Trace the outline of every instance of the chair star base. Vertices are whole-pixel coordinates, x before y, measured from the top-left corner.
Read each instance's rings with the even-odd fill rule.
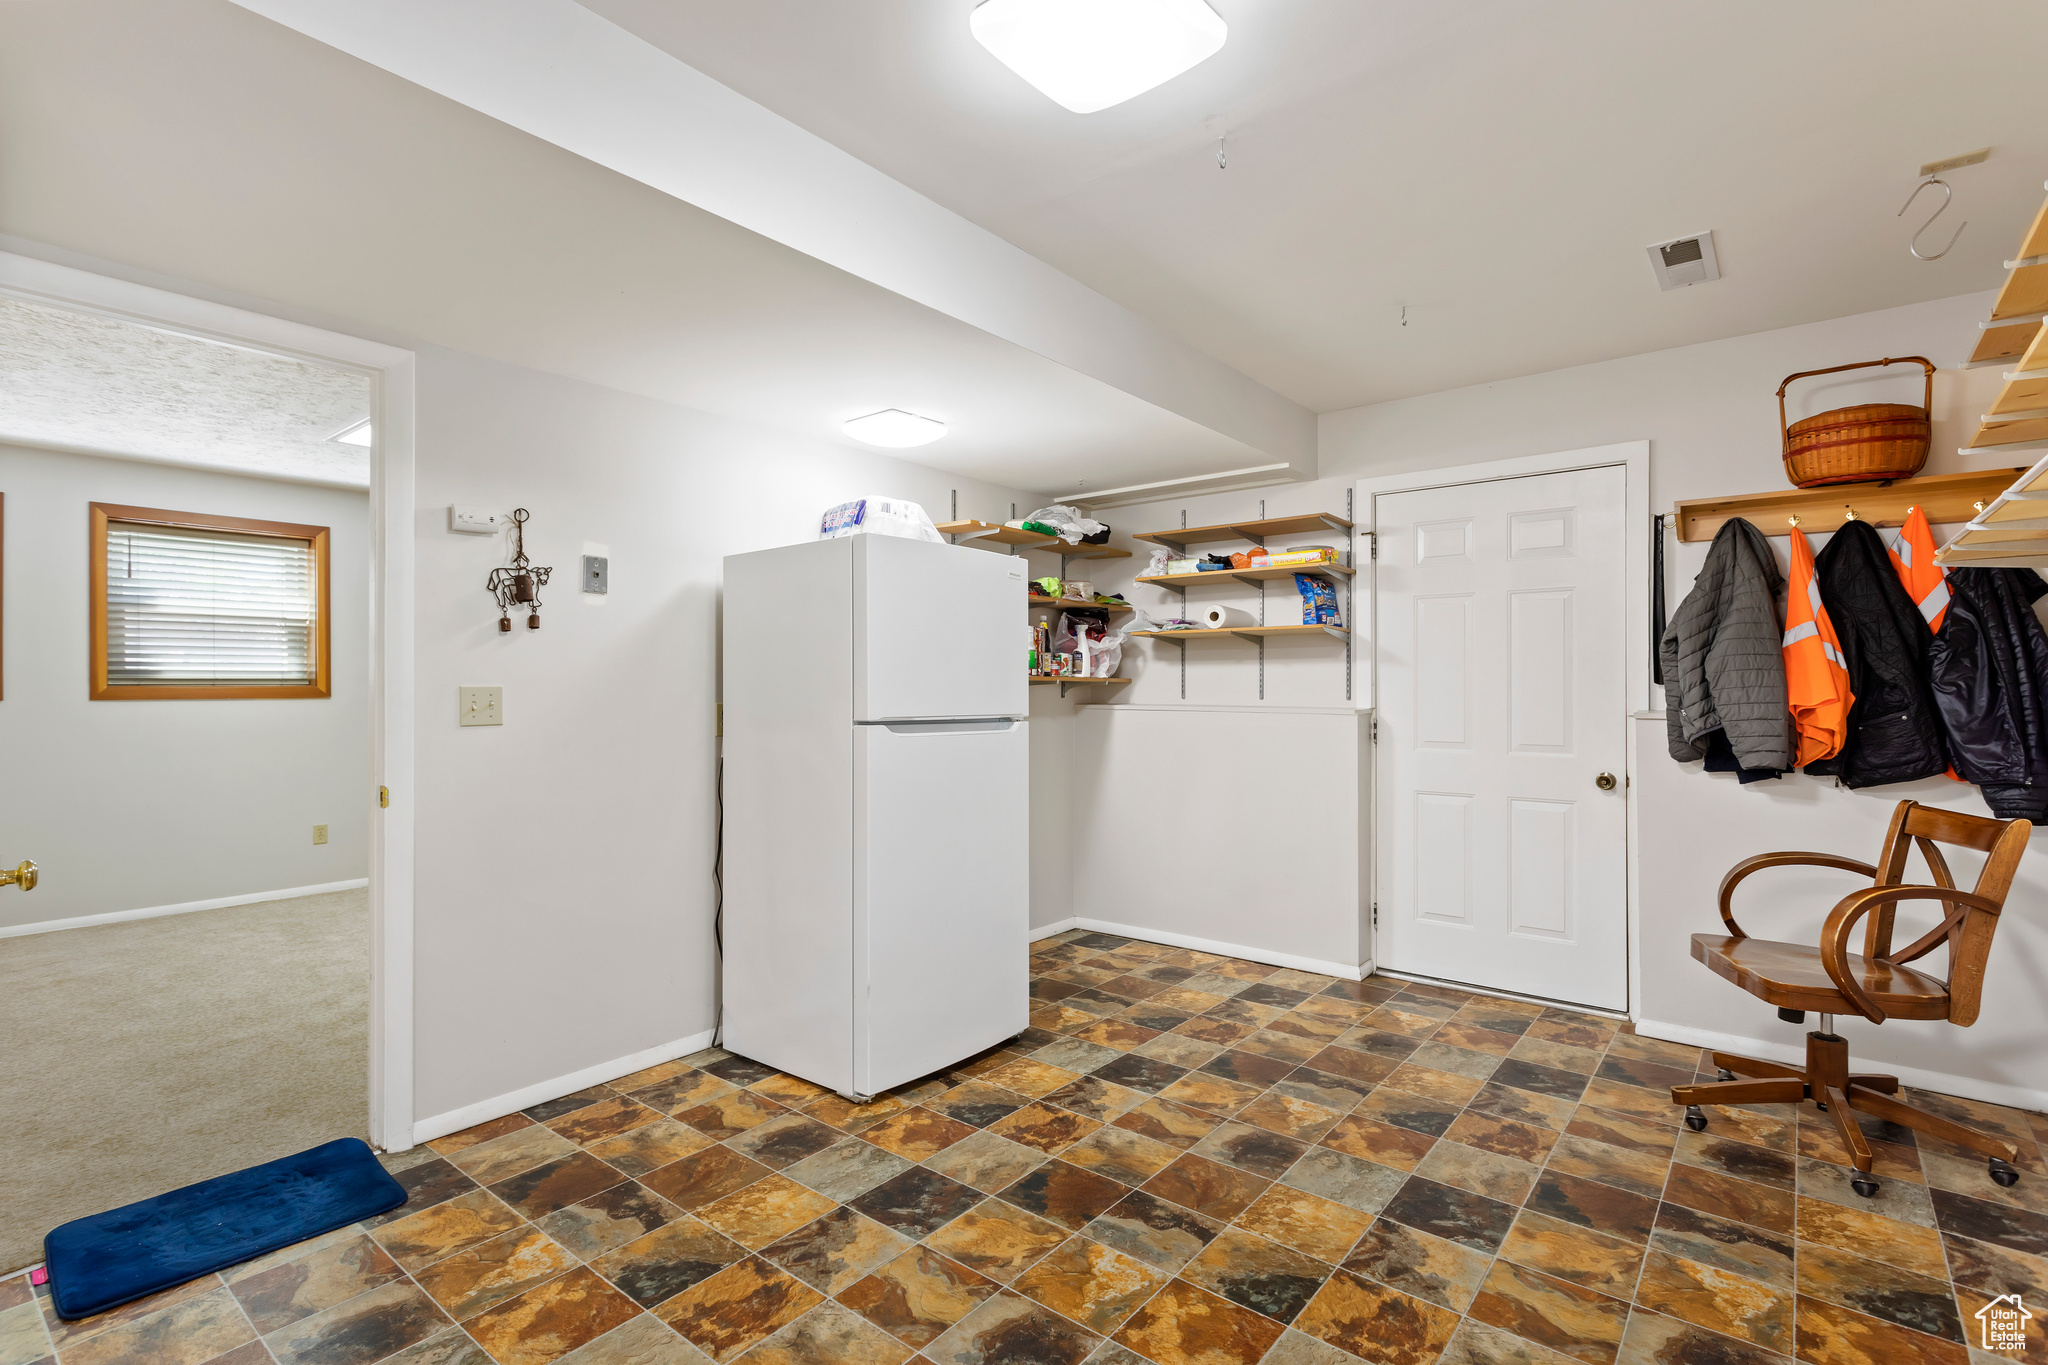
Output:
[[[1807,1033],[1807,1060],[1804,1069],[1715,1051],[1711,1058],[1720,1072],[1738,1078],[1671,1087],[1671,1102],[1687,1107],[1686,1124],[1697,1132],[1708,1127],[1702,1106],[1813,1102],[1829,1114],[1857,1173],[1851,1185],[1860,1196],[1875,1197],[1879,1187],[1872,1175],[1874,1156],[1854,1117],[1857,1110],[1986,1154],[1991,1178],[2003,1187],[2017,1183],[2019,1173],[2010,1163],[2019,1155],[2015,1145],[1999,1137],[1973,1129],[1895,1098],[1900,1086],[1895,1076],[1849,1072],[1846,1039],[1819,1030]]]

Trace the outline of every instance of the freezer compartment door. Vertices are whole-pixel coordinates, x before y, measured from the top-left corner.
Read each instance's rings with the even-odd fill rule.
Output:
[[[1020,1032],[1028,1026],[1028,723],[856,726],[855,951],[855,1072],[859,1093],[873,1094],[941,1070]]]
[[[981,550],[875,535],[855,537],[854,628],[854,714],[857,721],[1028,715],[1028,613],[1025,560]]]

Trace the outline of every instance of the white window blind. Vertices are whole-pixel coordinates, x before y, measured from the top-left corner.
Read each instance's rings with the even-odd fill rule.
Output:
[[[112,521],[107,534],[107,682],[113,684],[303,685],[315,681],[316,573],[312,542],[305,540]]]

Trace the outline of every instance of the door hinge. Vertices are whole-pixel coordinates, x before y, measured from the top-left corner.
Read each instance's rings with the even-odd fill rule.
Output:
[[[1378,739],[1378,722],[1376,714],[1370,722],[1370,738],[1372,743],[1376,744]]]
[[[380,785],[379,790],[379,804],[380,808],[388,808],[389,804],[389,797],[388,788]]]
[[[1377,928],[1378,918],[1378,907],[1375,901],[1371,908],[1371,920],[1373,927]]]

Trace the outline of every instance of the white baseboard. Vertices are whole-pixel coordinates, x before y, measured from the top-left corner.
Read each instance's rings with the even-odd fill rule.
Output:
[[[2048,1111],[2048,1092],[2029,1088],[1900,1065],[1867,1057],[1851,1057],[1857,1068],[1894,1075],[1907,1086],[2035,1112]],[[1805,1064],[1804,1045],[1750,1038],[1648,1019],[1638,1019],[1635,1031],[1648,1037],[1794,1065]]]
[[[1029,941],[1035,942],[1055,934],[1077,927],[1079,922],[1073,916],[1050,924],[1029,930]]]
[[[1179,947],[1351,980],[1359,980],[1371,975],[1375,967],[1370,960],[1362,964],[1346,964],[1309,958],[1256,947],[1220,942],[1148,928],[1103,921],[1078,916],[1030,931],[1033,940],[1072,928],[1111,934],[1143,941]]]
[[[483,1123],[710,1047],[716,1030],[707,1030],[565,1075],[536,1083],[435,1116],[414,1121],[412,1138],[415,1145]]]
[[[367,877],[197,901],[10,926],[0,926],[0,938],[4,938],[177,915],[202,911],[318,895],[367,887]]]

